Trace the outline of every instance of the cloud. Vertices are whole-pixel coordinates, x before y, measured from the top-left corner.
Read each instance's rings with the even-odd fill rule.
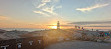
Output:
[[[82,12],[90,11],[94,9],[104,7],[110,5],[108,4],[97,4],[89,7],[83,8],[79,8],[75,9],[78,10]]]
[[[37,13],[45,16],[49,16],[49,15],[41,11],[34,11],[32,12]]]
[[[54,15],[58,15],[54,12],[54,6],[50,6],[52,7],[48,7],[41,9],[44,11]]]
[[[44,6],[49,2],[51,2],[51,0],[41,0],[41,4],[38,5],[37,8],[40,8]]]
[[[9,18],[4,16],[0,16],[0,20],[8,20]]]
[[[111,27],[111,26],[83,26],[86,27]]]
[[[46,5],[46,3],[44,3],[40,4],[37,8],[38,8],[42,7]]]
[[[50,2],[52,1],[50,0],[42,0],[41,2],[45,3]]]
[[[86,21],[82,22],[75,22],[69,23],[67,24],[72,24],[83,25],[94,24],[111,24],[111,21],[90,21],[84,22]]]
[[[60,6],[56,6],[56,2],[57,3],[61,0],[40,0],[42,1],[38,2],[38,6],[36,8],[38,9],[32,12],[36,13],[46,16],[58,16],[58,14],[54,11],[57,10],[57,8],[62,8],[62,6],[58,5]],[[49,6],[49,4],[50,4],[50,5]]]

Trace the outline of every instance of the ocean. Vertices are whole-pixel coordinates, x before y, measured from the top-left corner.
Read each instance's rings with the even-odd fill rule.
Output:
[[[29,31],[30,32],[35,31],[46,30],[44,29],[31,28],[0,28],[1,29],[8,31],[14,30],[23,31]],[[101,31],[109,31],[110,30],[111,32],[111,29],[93,29],[94,31],[98,30]],[[91,32],[92,29],[86,29],[86,30],[90,30]]]
[[[23,31],[27,31],[31,32],[32,31],[37,31],[44,30],[46,29],[42,29],[30,28],[0,28],[1,29],[8,31],[14,30]]]

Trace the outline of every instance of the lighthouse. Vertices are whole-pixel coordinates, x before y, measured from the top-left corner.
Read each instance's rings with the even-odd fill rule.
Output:
[[[58,20],[57,25],[57,29],[60,29],[60,24]]]

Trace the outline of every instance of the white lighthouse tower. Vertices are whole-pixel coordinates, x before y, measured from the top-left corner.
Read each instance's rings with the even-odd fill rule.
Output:
[[[58,20],[57,25],[57,29],[60,29],[60,24]]]

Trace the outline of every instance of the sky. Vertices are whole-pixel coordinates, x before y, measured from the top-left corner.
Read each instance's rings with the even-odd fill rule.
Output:
[[[111,14],[111,0],[0,0],[0,28],[48,28],[49,25],[56,25],[57,21],[60,21],[62,27],[63,26],[68,26],[70,27],[74,25],[86,26],[90,27],[94,26],[98,27],[98,26],[102,27],[100,26],[108,27],[108,26],[110,27],[111,16],[110,12]],[[104,23],[105,22],[107,23]],[[87,24],[84,24],[85,23]]]

